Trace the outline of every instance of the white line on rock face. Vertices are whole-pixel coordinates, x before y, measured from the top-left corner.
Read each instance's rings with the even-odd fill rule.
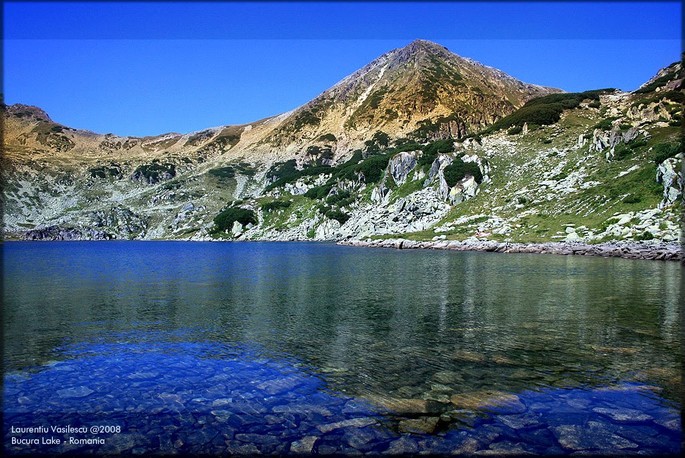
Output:
[[[359,107],[366,100],[375,86],[382,78],[388,65],[387,62],[380,70],[378,75],[375,81],[361,94],[356,103]]]

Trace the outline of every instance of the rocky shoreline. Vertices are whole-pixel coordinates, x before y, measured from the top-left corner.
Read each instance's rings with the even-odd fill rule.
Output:
[[[439,240],[435,241],[416,241],[397,238],[395,239],[373,240],[351,240],[339,241],[338,245],[379,248],[412,249],[430,249],[464,251],[476,251],[506,253],[524,253],[615,257],[631,259],[675,261],[683,261],[683,252],[682,247],[679,243],[618,241],[595,244],[589,244],[581,242],[560,242],[526,243],[503,242],[474,240],[458,241]]]

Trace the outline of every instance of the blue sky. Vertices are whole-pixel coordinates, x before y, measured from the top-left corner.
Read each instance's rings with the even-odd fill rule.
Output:
[[[102,133],[143,136],[175,131],[184,133],[220,125],[248,123],[298,107],[381,54],[420,38],[436,41],[461,55],[500,69],[522,81],[576,91],[608,87],[633,90],[665,66],[679,59],[681,48],[681,2],[531,2],[310,2],[108,3],[48,3],[4,2],[4,102],[39,105],[58,123]]]

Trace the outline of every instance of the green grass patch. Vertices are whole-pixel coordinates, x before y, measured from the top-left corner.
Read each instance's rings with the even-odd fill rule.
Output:
[[[423,189],[423,179],[409,179],[396,188],[393,193],[393,201],[407,196],[422,189]]]

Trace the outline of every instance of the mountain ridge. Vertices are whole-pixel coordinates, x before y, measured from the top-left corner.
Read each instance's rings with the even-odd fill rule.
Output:
[[[255,128],[263,130],[266,140],[258,135],[255,141],[246,142],[237,149],[245,150],[254,149],[256,154],[269,155],[298,139],[305,140],[301,146],[308,146],[307,141],[313,144],[316,137],[330,133],[344,138],[340,150],[348,150],[361,147],[368,136],[383,127],[383,123],[372,116],[369,123],[359,127],[360,133],[346,138],[345,133],[355,122],[348,117],[358,118],[368,115],[363,108],[368,112],[368,107],[357,107],[356,112],[336,113],[323,122],[324,126],[317,135],[306,127],[313,122],[318,125],[322,122],[316,117],[322,105],[334,102],[346,103],[345,93],[356,91],[357,93],[367,91],[367,96],[373,96],[370,90],[380,81],[367,82],[373,72],[381,63],[404,70],[402,66],[413,59],[417,64],[429,57],[438,55],[442,58],[455,61],[489,73],[488,78],[501,78],[508,84],[531,93],[508,93],[513,99],[498,107],[495,113],[485,116],[489,119],[481,119],[479,126],[511,112],[516,104],[520,105],[530,98],[530,94],[541,95],[559,90],[521,82],[501,71],[478,63],[471,59],[463,58],[434,43],[424,40],[415,40],[406,46],[392,50],[380,56],[367,65],[347,76],[310,101],[287,112],[240,125],[223,125],[187,133],[170,132],[157,135],[148,135],[144,137],[109,135],[121,139],[148,139],[191,136],[208,130],[232,128]],[[435,113],[427,113],[423,116],[416,118],[416,110],[421,108],[422,102],[439,105],[436,110],[437,114],[447,117],[454,114],[454,103],[449,107],[441,106],[439,94],[432,94],[431,100],[421,100],[410,108],[411,113],[405,113],[403,120],[406,124],[409,118],[413,118],[414,128],[416,122],[435,117]],[[402,81],[413,80],[407,91],[395,91],[392,104],[396,104],[400,101],[414,99],[410,91],[421,82],[415,80],[419,77],[415,74]],[[396,121],[387,133],[393,136],[409,133],[404,125],[401,129]],[[476,122],[461,122],[458,135],[466,135]],[[108,135],[79,129],[73,131],[82,132],[86,135]],[[325,125],[332,125],[332,132],[323,132]],[[480,106],[470,108],[473,111],[484,113]],[[68,127],[53,121],[48,117],[47,121],[63,127]],[[386,112],[394,108],[382,106]],[[285,143],[277,140],[281,138],[286,138]],[[479,86],[484,86],[483,81],[478,81]],[[311,110],[318,112],[312,116]],[[265,143],[272,147],[264,148]],[[344,107],[348,112],[351,107]],[[380,84],[388,84],[386,80]],[[338,115],[343,119],[335,119]]]
[[[683,73],[680,62],[664,68],[632,94],[608,89],[574,94],[521,82],[498,70],[457,55],[434,43],[419,40],[387,52],[295,110],[240,126],[219,126],[189,133],[125,138],[75,129],[56,123],[41,108],[19,105],[4,107],[3,195],[5,206],[4,232],[11,238],[47,239],[172,238],[210,239],[327,240],[405,235],[418,240],[444,236],[457,241],[473,237],[497,241],[604,240],[678,240],[682,191],[680,127],[682,123]]]

